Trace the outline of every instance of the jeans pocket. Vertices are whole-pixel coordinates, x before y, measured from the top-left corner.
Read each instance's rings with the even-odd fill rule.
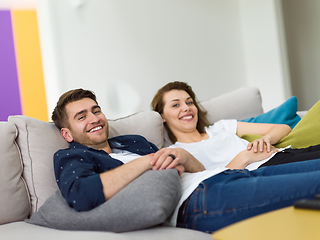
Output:
[[[193,205],[189,206],[189,209],[192,209],[193,212],[191,213],[195,214],[203,212],[206,210],[205,207],[206,206],[205,201],[206,201],[205,196],[205,190],[206,188],[204,183],[200,183],[198,187],[196,189],[192,195],[191,199],[189,200],[192,200],[188,203]]]

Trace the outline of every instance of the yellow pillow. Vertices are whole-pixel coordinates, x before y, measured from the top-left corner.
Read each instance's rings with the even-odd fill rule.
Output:
[[[280,140],[274,147],[281,148],[290,145],[294,148],[303,148],[311,146],[320,144],[320,101],[318,101],[305,115],[287,136]]]
[[[282,148],[290,145],[294,148],[303,148],[311,146],[320,144],[320,101],[318,101],[305,115],[299,122],[292,130],[289,134],[282,139],[276,144],[274,146],[277,148]],[[260,135],[243,134],[242,138],[250,142],[261,137]]]

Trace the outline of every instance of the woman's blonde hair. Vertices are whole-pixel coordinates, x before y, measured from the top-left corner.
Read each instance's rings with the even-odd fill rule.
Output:
[[[157,113],[161,114],[163,113],[164,103],[163,98],[164,94],[172,90],[182,90],[188,93],[192,99],[198,111],[198,116],[197,129],[200,133],[204,133],[205,131],[205,127],[209,125],[211,125],[210,124],[207,118],[207,112],[201,105],[196,98],[195,94],[193,91],[191,86],[184,82],[175,81],[167,84],[160,89],[158,91],[154,97],[151,103],[151,106],[153,110],[159,112]],[[164,125],[167,130],[170,140],[174,143],[178,140],[169,128],[165,122]]]

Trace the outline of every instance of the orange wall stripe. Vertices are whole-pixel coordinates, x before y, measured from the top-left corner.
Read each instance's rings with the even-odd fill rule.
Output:
[[[22,114],[31,117],[44,121],[48,121],[47,104],[46,100],[45,89],[42,65],[38,27],[36,11],[34,10],[13,10],[11,11],[15,48],[18,74],[22,109]]]

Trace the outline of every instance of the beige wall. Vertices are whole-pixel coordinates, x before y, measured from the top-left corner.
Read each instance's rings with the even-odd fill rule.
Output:
[[[292,87],[293,95],[297,95],[298,99],[299,107],[301,110],[308,109],[316,102],[320,99],[320,0],[282,0],[286,30],[290,72],[292,83]]]

